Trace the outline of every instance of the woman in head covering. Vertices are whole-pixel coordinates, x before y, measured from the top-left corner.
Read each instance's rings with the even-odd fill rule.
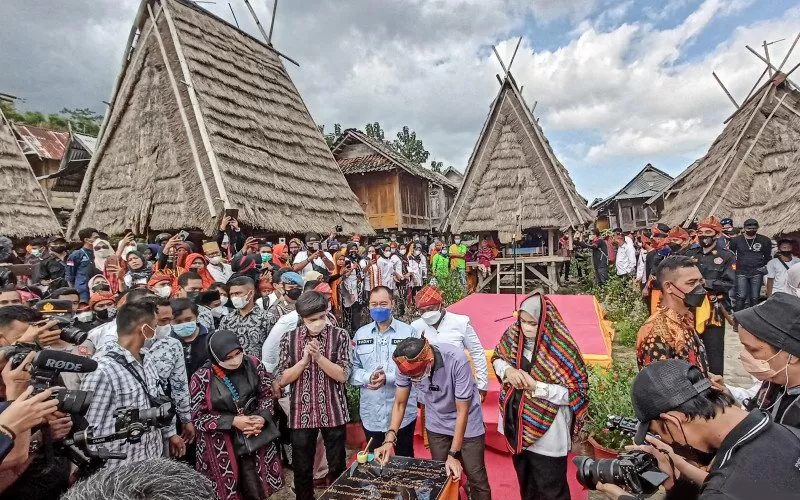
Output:
[[[148,267],[146,258],[139,250],[129,252],[126,257],[125,261],[127,265],[127,271],[123,277],[123,283],[126,289],[141,287],[146,287],[152,273],[151,269]]]
[[[206,267],[207,263],[206,258],[202,255],[198,253],[190,253],[185,260],[185,266],[187,270],[196,272],[202,279],[203,290],[207,290],[215,281],[209,272]]]
[[[190,386],[192,407],[192,417],[197,429],[197,459],[195,467],[215,484],[217,497],[221,500],[254,500],[266,498],[283,486],[283,473],[280,457],[275,442],[278,433],[272,419],[273,409],[272,378],[257,358],[245,355],[235,333],[228,330],[217,330],[209,340],[209,361],[192,375]]]
[[[288,261],[289,257],[288,249],[287,245],[282,243],[273,246],[272,260],[273,264],[279,268],[285,268],[290,266]]]

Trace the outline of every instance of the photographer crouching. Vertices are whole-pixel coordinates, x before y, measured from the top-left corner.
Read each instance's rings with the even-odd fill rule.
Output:
[[[779,500],[795,498],[800,490],[800,431],[775,423],[769,413],[759,409],[748,412],[738,406],[733,398],[714,387],[697,368],[682,360],[657,361],[644,368],[634,380],[632,391],[633,408],[639,422],[632,449],[635,458],[624,463],[600,461],[592,463],[584,457],[577,457],[579,482],[603,492],[610,499],[630,500],[644,498],[661,484],[668,490],[667,498],[693,498],[687,494],[671,495],[670,491],[678,479],[699,485],[699,499]],[[647,491],[635,491],[641,482],[648,483]],[[710,467],[708,471],[693,464]]]

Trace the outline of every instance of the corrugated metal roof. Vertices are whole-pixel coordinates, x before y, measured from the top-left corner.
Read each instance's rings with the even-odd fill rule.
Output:
[[[97,143],[97,138],[93,136],[76,133],[72,132],[74,137],[87,151],[91,155],[93,155],[96,149]]]
[[[20,136],[41,159],[51,159],[60,161],[63,158],[67,144],[69,140],[69,133],[57,131],[45,128],[28,125],[15,124],[14,128]],[[29,154],[28,150],[24,147],[26,154]]]

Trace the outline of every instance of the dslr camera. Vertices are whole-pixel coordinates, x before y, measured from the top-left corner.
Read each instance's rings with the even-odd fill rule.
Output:
[[[584,487],[594,490],[598,482],[617,485],[635,494],[649,495],[657,491],[659,486],[667,480],[670,476],[659,469],[657,460],[653,455],[640,451],[622,452],[617,458],[596,460],[586,456],[576,456],[573,461],[577,467],[577,479]],[[612,431],[616,431],[628,437],[634,437],[637,431],[638,422],[635,418],[612,415],[608,415],[606,427]]]
[[[76,345],[82,344],[88,338],[88,332],[81,328],[76,320],[71,301],[52,299],[39,300],[33,307],[42,314],[46,318],[41,322],[34,325],[39,326],[47,322],[55,320],[57,324],[56,328],[61,329],[60,339],[71,344]]]
[[[37,394],[58,384],[58,378],[61,373],[86,373],[94,371],[97,367],[97,362],[89,358],[52,349],[38,350],[37,346],[30,344],[15,344],[7,354],[12,369],[17,369],[30,352],[37,352],[32,362],[30,372],[31,377],[30,384],[33,388],[33,394]],[[92,395],[90,391],[59,389],[52,395],[58,402],[58,410],[65,413],[84,415],[90,406]]]
[[[124,435],[128,442],[133,443],[137,443],[141,441],[143,435],[148,432],[150,427],[161,428],[170,425],[174,414],[171,402],[167,401],[162,403],[158,406],[145,409],[133,408],[122,408],[115,410],[114,414],[115,420],[115,430],[117,435]]]

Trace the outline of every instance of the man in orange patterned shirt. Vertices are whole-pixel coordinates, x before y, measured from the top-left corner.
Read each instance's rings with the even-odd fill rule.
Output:
[[[698,367],[706,376],[709,372],[704,347],[695,330],[695,323],[692,309],[700,305],[705,297],[704,281],[694,259],[679,255],[671,255],[663,260],[656,269],[655,275],[663,294],[660,305],[638,332],[637,339],[637,362],[640,369],[656,361],[667,359],[682,359]]]

